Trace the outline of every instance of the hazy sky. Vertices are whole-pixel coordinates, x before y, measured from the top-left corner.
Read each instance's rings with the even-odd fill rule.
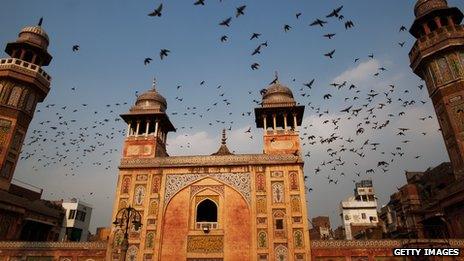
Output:
[[[407,32],[398,32],[402,24],[408,28],[412,23],[414,1],[396,0],[385,1],[369,0],[346,1],[260,0],[252,1],[206,0],[206,6],[194,6],[192,0],[164,1],[163,17],[146,16],[162,2],[117,0],[85,1],[70,0],[51,1],[3,0],[0,21],[0,42],[3,50],[7,42],[14,41],[22,27],[38,23],[39,17],[44,17],[43,26],[50,36],[49,52],[53,55],[52,64],[44,69],[53,77],[50,93],[44,103],[40,104],[29,129],[22,156],[27,158],[20,161],[15,173],[15,178],[44,188],[44,198],[53,200],[76,197],[93,205],[91,228],[110,225],[115,186],[125,125],[122,121],[115,121],[135,100],[135,94],[150,88],[153,75],[157,77],[159,90],[167,99],[169,117],[178,130],[168,136],[168,150],[171,155],[210,154],[218,148],[220,130],[233,122],[228,144],[237,153],[260,153],[262,149],[261,130],[254,127],[254,115],[246,116],[256,105],[252,99],[260,100],[259,90],[266,87],[272,79],[275,71],[279,72],[280,82],[290,87],[299,103],[306,105],[304,125],[305,141],[305,172],[308,187],[314,188],[309,195],[309,216],[330,215],[333,226],[339,224],[338,203],[353,192],[353,181],[372,177],[381,205],[388,203],[389,195],[405,182],[404,170],[424,170],[448,160],[436,118],[425,87],[421,91],[417,86],[424,83],[409,69],[408,53],[415,39]],[[325,17],[333,8],[344,5],[342,12],[344,21]],[[350,105],[354,108],[363,108],[358,117],[339,112]],[[324,28],[308,26],[315,18],[323,18],[329,22]],[[343,139],[330,144],[321,144],[319,136],[326,138],[332,134]],[[263,41],[268,41],[268,47],[263,47],[260,55],[251,56],[252,51]],[[344,166],[320,165],[340,156]],[[235,7],[247,4],[244,16],[235,18]],[[369,144],[362,148],[365,158],[349,151],[350,147],[360,149],[367,139]],[[392,83],[395,87],[391,104],[386,104],[386,96]],[[387,173],[377,167],[377,162],[384,160],[390,163]],[[234,16],[228,29],[217,24],[229,16]],[[363,107],[368,93],[379,93],[367,107]],[[172,51],[162,62],[158,54],[164,48]],[[464,1],[450,0],[448,4],[464,9]],[[382,124],[387,120],[391,120],[386,128],[372,129],[375,123]],[[354,21],[354,28],[345,30],[343,23],[348,20]],[[399,127],[410,128],[404,136],[396,136]],[[328,153],[340,150],[343,145],[347,150],[331,158]],[[344,82],[348,85],[339,90],[329,84]],[[334,59],[329,59],[322,54],[335,49]],[[311,90],[302,85],[314,78],[315,82]],[[311,145],[305,137],[316,135],[316,143]],[[154,59],[147,67],[142,62],[147,56]],[[253,32],[261,33],[259,39],[249,40]],[[359,122],[366,131],[356,136]],[[250,65],[256,62],[262,66],[253,72]],[[403,107],[403,101],[417,101],[414,105]],[[251,126],[253,139],[243,132]],[[228,35],[228,41],[222,44],[219,39],[223,35]],[[332,40],[322,36],[328,33],[336,33]],[[81,45],[78,53],[71,50],[74,44]],[[291,31],[283,32],[284,24],[291,25]],[[323,101],[323,95],[329,93],[334,97]],[[388,69],[374,77],[380,67]],[[373,168],[374,174],[366,175],[365,170]],[[374,152],[371,143],[381,143]],[[85,142],[75,143],[71,140],[84,138]],[[337,184],[328,184],[329,179],[339,180]],[[339,117],[338,128],[331,121]],[[358,87],[354,90],[347,90],[352,83]],[[222,99],[228,99],[232,105],[226,106]],[[374,106],[373,115],[366,111]],[[397,146],[405,153],[399,156]],[[314,170],[319,166],[321,170],[317,175]],[[406,42],[402,49],[398,42]],[[300,12],[301,16],[297,20],[295,14]],[[58,162],[62,155],[69,156]],[[379,110],[380,103],[387,105]],[[354,143],[346,142],[351,137]]]

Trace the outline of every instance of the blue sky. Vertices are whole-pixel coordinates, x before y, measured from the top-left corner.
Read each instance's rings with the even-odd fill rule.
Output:
[[[20,161],[14,177],[45,189],[44,196],[48,199],[78,197],[94,206],[92,228],[109,225],[123,136],[117,132],[126,128],[122,121],[114,121],[118,114],[126,112],[135,99],[135,94],[151,87],[152,76],[157,76],[159,91],[168,99],[168,108],[171,120],[179,130],[168,137],[170,155],[209,154],[216,150],[222,125],[214,120],[233,122],[228,145],[238,153],[258,153],[262,150],[261,130],[254,128],[254,118],[241,115],[257,106],[251,100],[260,99],[259,90],[267,86],[277,70],[281,82],[292,89],[298,102],[307,105],[310,101],[314,109],[307,106],[305,113],[306,132],[322,136],[327,135],[327,126],[321,122],[342,117],[338,134],[346,138],[351,137],[361,144],[366,140],[382,142],[381,149],[388,155],[399,141],[394,128],[406,126],[413,130],[408,138],[412,144],[405,148],[406,156],[391,164],[388,174],[377,172],[371,176],[356,176],[356,172],[363,172],[386,155],[372,152],[365,158],[342,157],[349,163],[332,171],[328,168],[315,175],[314,170],[322,161],[331,159],[326,152],[329,147],[340,148],[343,142],[329,146],[318,143],[304,146],[304,153],[310,152],[311,158],[306,158],[305,172],[309,177],[307,186],[315,189],[309,195],[310,216],[330,215],[333,224],[339,224],[338,203],[353,191],[352,179],[373,178],[381,205],[385,204],[390,194],[405,182],[404,170],[422,170],[448,160],[436,119],[425,89],[420,90],[416,87],[423,82],[410,71],[407,53],[415,40],[408,32],[399,32],[400,25],[411,26],[413,19],[413,1],[396,0],[388,1],[359,0],[355,1],[295,1],[259,0],[255,1],[207,0],[205,6],[194,6],[192,1],[163,1],[163,17],[146,16],[162,1],[51,1],[2,0],[2,9],[7,11],[0,16],[0,43],[2,47],[14,40],[22,27],[37,23],[40,17],[44,17],[43,26],[51,38],[49,51],[54,57],[50,66],[44,68],[53,78],[51,91],[32,121],[26,143],[36,137],[32,130],[39,130],[51,140],[55,134],[48,126],[59,123],[58,116],[77,121],[63,128],[69,138],[80,132],[79,128],[98,125],[94,130],[85,132],[90,135],[82,147],[105,143],[85,157],[79,149],[72,150],[67,160],[81,163],[72,170],[64,162],[42,166],[56,153],[63,153],[63,146],[58,142],[44,142],[23,146],[23,156],[36,151],[29,159]],[[376,121],[387,119],[389,113],[406,112],[406,117],[391,119],[392,125],[382,131],[367,130],[363,137],[357,137],[354,133],[358,121],[345,119],[338,111],[350,104],[343,99],[355,95],[346,91],[336,91],[328,85],[336,80],[356,83],[363,99],[368,90],[386,91],[391,83],[396,86],[395,97],[418,101],[415,106],[404,108],[397,101],[378,113]],[[344,6],[341,13],[356,25],[346,31],[342,22],[324,16],[340,5]],[[218,25],[220,21],[235,14],[235,8],[246,3],[245,16],[233,18],[229,29]],[[308,96],[301,96],[303,84],[315,78],[315,83]],[[315,18],[323,18],[329,22],[324,28],[308,26]],[[269,46],[258,55],[250,56],[255,47],[266,40]],[[162,62],[157,53],[164,48],[172,51]],[[197,107],[195,115],[182,116],[188,107]],[[330,112],[319,119],[316,111],[317,107]],[[449,0],[449,4],[464,9],[464,2]],[[253,140],[243,133],[249,126],[253,127]],[[327,177],[341,179],[337,185],[327,183]],[[258,40],[248,40],[253,32],[262,33]],[[322,55],[336,48],[333,60]],[[250,66],[254,61],[261,65],[259,70],[251,71]],[[372,76],[382,66],[388,69],[377,77]],[[93,136],[98,133],[115,137],[111,140]],[[232,105],[226,106],[219,95],[223,93]],[[152,63],[147,66],[143,64],[144,57],[153,57]],[[336,32],[334,39],[328,40],[321,35]],[[218,41],[223,34],[229,36],[226,44]],[[329,92],[335,97],[328,101],[321,98]],[[293,28],[286,34],[282,28],[286,23]],[[212,110],[205,112],[217,100],[220,104]],[[75,53],[70,50],[77,43],[81,49]],[[433,115],[433,119],[421,121],[417,118]],[[187,150],[179,146],[191,142],[191,148]],[[405,47],[401,48],[397,43],[405,41]],[[294,18],[297,12],[303,13],[298,19]],[[423,106],[418,100],[428,101]],[[46,104],[57,104],[48,109]],[[104,118],[110,121],[102,126]],[[367,58],[373,52],[374,59]],[[184,98],[181,103],[176,97]]]

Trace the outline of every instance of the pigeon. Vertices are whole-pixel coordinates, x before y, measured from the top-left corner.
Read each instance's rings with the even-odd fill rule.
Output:
[[[163,4],[160,4],[154,11],[148,14],[148,16],[154,17],[156,16],[161,17],[162,13],[161,13],[163,6]]]

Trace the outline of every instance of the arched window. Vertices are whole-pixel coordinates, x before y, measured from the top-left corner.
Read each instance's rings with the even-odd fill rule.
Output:
[[[196,222],[217,222],[217,210],[218,212],[217,206],[212,200],[206,199],[200,203],[198,204],[197,209],[196,218]]]

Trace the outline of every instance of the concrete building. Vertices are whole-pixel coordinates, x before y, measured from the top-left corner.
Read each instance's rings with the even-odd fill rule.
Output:
[[[60,234],[60,240],[65,241],[88,241],[89,233],[89,227],[91,218],[92,208],[90,205],[78,199],[73,198],[69,200],[63,200],[61,204],[66,212],[63,224],[63,228]]]
[[[345,238],[349,240],[353,239],[355,234],[361,233],[365,230],[370,228],[377,227],[378,223],[377,206],[377,202],[371,180],[363,180],[360,182],[355,184],[354,196],[349,197],[345,200],[341,202],[340,207],[342,222],[345,233]]]
[[[255,122],[257,127],[263,129],[263,154],[233,154],[227,149],[225,131],[217,152],[208,155],[170,156],[166,150],[167,134],[175,130],[166,113],[166,100],[158,92],[155,87],[139,96],[128,114],[121,115],[128,125],[127,136],[125,140],[114,204],[113,220],[120,209],[131,206],[140,212],[143,226],[139,229],[132,227],[129,234],[128,258],[142,260],[310,260],[310,248],[308,218],[299,132],[305,107],[296,105],[292,91],[277,81],[262,91],[262,106],[255,109]],[[112,226],[108,256],[113,260],[119,259],[124,230]]]

